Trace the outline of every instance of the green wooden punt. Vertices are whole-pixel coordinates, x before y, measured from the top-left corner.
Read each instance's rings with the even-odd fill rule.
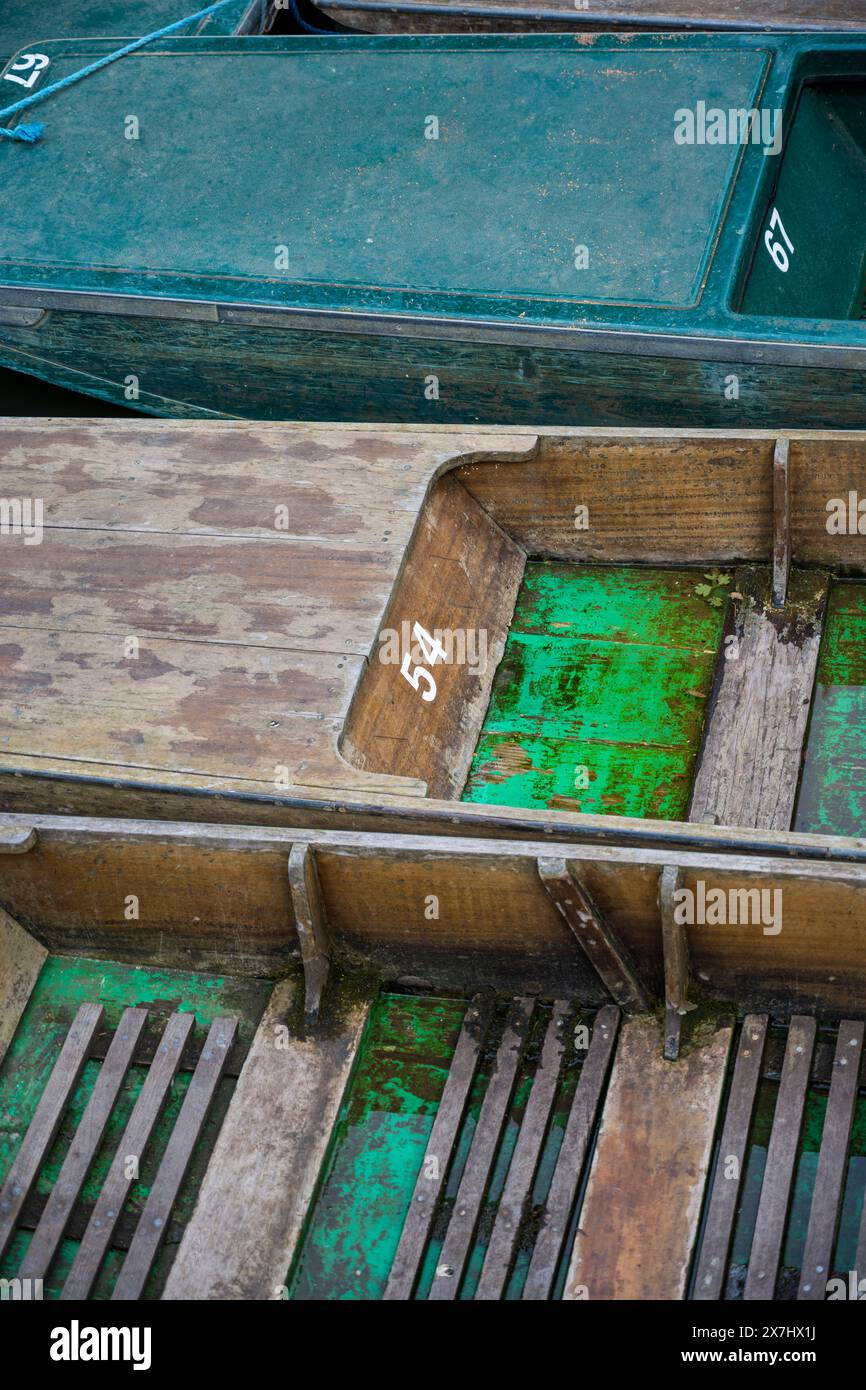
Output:
[[[0,239],[0,363],[155,414],[426,422],[654,423],[833,427],[866,423],[863,190],[866,173],[866,42],[856,35],[636,34],[176,39],[155,45],[46,100],[40,109],[47,133],[38,147],[3,142],[0,157],[7,211]],[[45,43],[48,79],[66,76],[112,47],[107,41]]]

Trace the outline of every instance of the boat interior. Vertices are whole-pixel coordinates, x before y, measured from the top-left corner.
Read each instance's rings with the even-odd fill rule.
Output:
[[[860,859],[866,787],[866,509],[861,495],[866,440],[859,434],[463,430],[371,427],[59,422],[48,436],[35,420],[0,424],[6,487],[12,498],[40,496],[47,543],[8,546],[0,648],[0,808],[312,825],[374,829],[386,819],[427,832],[466,833],[651,836]]]
[[[858,1269],[866,1228],[866,1074],[863,1069],[866,866],[522,841],[517,843],[7,814],[0,831],[0,1277],[43,1282],[46,1297],[66,1299],[539,1299],[817,1297],[810,1271]],[[774,911],[682,925],[675,907],[677,893],[754,897]]]

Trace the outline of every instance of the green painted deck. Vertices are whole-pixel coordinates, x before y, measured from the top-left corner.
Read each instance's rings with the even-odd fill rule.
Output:
[[[794,826],[797,831],[861,836],[866,822],[866,583],[836,583],[831,589],[817,674]]]
[[[320,1188],[289,1280],[290,1298],[348,1300],[381,1299],[447,1075],[466,1005],[456,1000],[383,994],[374,1004],[355,1070],[336,1125]],[[474,1294],[534,1074],[550,1009],[540,1006],[528,1041],[459,1297],[469,1300]],[[426,1299],[473,1135],[499,1036],[495,1024],[474,1084],[445,1191],[428,1245],[416,1297]],[[546,1198],[579,1070],[572,1063],[564,1068],[532,1196],[533,1210],[541,1206]],[[532,1252],[530,1215],[524,1244],[519,1248],[507,1292],[508,1299],[519,1298]],[[562,1268],[557,1288],[560,1293],[565,1272]]]
[[[39,0],[4,0],[0,10],[0,67],[13,55],[26,47],[38,52],[38,45],[48,40],[97,37],[140,37],[178,21],[186,14],[205,7],[207,0],[191,4],[184,0],[67,0],[54,4]],[[248,0],[236,0],[235,4],[191,27],[188,32],[206,34],[232,34],[248,7]],[[14,98],[10,94],[1,105],[9,104]]]
[[[685,818],[724,619],[726,586],[695,571],[601,567],[550,562],[529,562],[506,646],[494,683],[490,703],[463,796],[467,801],[668,819]]]
[[[152,1010],[147,1032],[160,1032],[166,1017],[173,1011],[195,1012],[194,1038],[202,1041],[215,1017],[230,1015],[240,1019],[241,1056],[246,1050],[273,987],[272,982],[156,969],[79,958],[53,956],[46,960],[0,1073],[0,1186],[8,1173],[79,1005],[91,1001],[103,1004],[106,1028],[115,1028],[125,1007],[148,1006]],[[187,1220],[235,1084],[233,1076],[221,1079],[209,1117],[175,1207],[167,1239],[151,1273],[145,1296],[158,1297],[174,1257],[179,1230]],[[97,1156],[79,1197],[85,1205],[96,1200],[147,1071],[146,1066],[133,1064],[126,1079]],[[126,1212],[141,1212],[193,1073],[181,1070],[177,1076],[125,1208]],[[101,1063],[90,1059],[39,1178],[36,1192],[49,1194],[93,1088]],[[76,1239],[64,1239],[45,1287],[45,1297],[57,1298],[78,1246]],[[109,1298],[124,1255],[123,1250],[110,1248],[93,1293],[97,1299]],[[31,1239],[29,1231],[19,1229],[0,1265],[0,1277],[13,1278]]]

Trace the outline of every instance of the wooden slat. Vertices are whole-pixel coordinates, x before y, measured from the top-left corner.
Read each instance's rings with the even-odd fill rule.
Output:
[[[48,953],[45,947],[0,907],[0,1062],[1,1064],[11,1043],[32,991]]]
[[[720,1019],[713,1032],[705,1023],[676,1062],[662,1058],[659,1029],[656,1019],[631,1018],[622,1027],[582,1205],[563,1297],[570,1300],[680,1300],[685,1297],[699,1225],[733,1032],[731,1022]]]
[[[338,1023],[311,1039],[308,1029],[297,1026],[303,985],[296,977],[278,982],[261,1020],[223,1122],[193,1210],[167,1280],[163,1299],[204,1302],[273,1299],[285,1280],[295,1252],[369,1012],[369,996],[334,1002]]]
[[[863,1053],[864,1023],[843,1021],[839,1028],[832,1081],[827,1104],[797,1299],[818,1301],[825,1298],[830,1275],[847,1169],[852,1124],[857,1100],[860,1063]]]
[[[134,1156],[140,1166],[180,1062],[182,1052],[196,1021],[191,1013],[177,1013],[170,1017],[158,1052],[140,1092],[110,1168],[87,1229],[68,1274],[61,1295],[63,1301],[87,1298],[97,1275],[134,1178],[127,1176],[128,1160]]]
[[[622,1007],[639,1012],[647,1012],[651,1006],[651,996],[628,953],[584,887],[570,869],[565,859],[544,859],[538,861],[539,874],[548,894],[573,934],[613,1000]]]
[[[89,1100],[25,1256],[20,1272],[22,1277],[45,1278],[66,1229],[72,1210],[91,1165],[100,1147],[112,1110],[133,1059],[136,1048],[148,1016],[146,1008],[126,1008],[122,1016],[96,1080]]]
[[[470,1006],[465,1017],[404,1224],[383,1297],[387,1300],[409,1300],[414,1291],[440,1193],[444,1188],[478,1063],[481,1047],[489,1021],[490,1005],[476,1000]]]
[[[563,1247],[619,1028],[620,1014],[617,1008],[605,1005],[596,1015],[589,1049],[579,1077],[522,1295],[524,1300],[545,1300],[549,1298],[563,1251]]]
[[[168,1227],[169,1219],[204,1125],[238,1028],[237,1019],[217,1018],[210,1027],[206,1043],[186,1094],[158,1171],[141,1215],[137,1229],[112,1293],[112,1301],[137,1300],[142,1296],[150,1271]]]
[[[719,665],[720,679],[711,705],[700,762],[696,772],[689,814],[691,822],[713,817],[717,825],[788,831],[792,821],[828,590],[828,575],[821,571],[792,570],[785,607],[773,608],[770,570],[741,568],[735,574],[734,622],[735,647],[724,641]]]
[[[767,1015],[748,1015],[743,1021],[718,1153],[694,1287],[694,1300],[715,1300],[722,1296],[726,1278],[728,1254],[745,1168],[748,1138],[760,1079],[768,1022]]]
[[[796,1015],[791,1020],[781,1081],[779,1087],[744,1291],[746,1300],[764,1300],[773,1298],[796,1162],[805,1103],[809,1082],[816,1029],[815,1018]]]
[[[80,1006],[70,1028],[9,1173],[0,1197],[0,1258],[4,1252],[14,1232],[17,1218],[37,1178],[41,1167],[54,1141],[65,1110],[78,1084],[90,1046],[103,1018],[103,1009],[99,1005],[88,1003]]]
[[[568,1004],[558,1000],[553,1006],[541,1053],[502,1194],[500,1198],[482,1270],[474,1296],[476,1300],[498,1300],[503,1296],[516,1249],[522,1214],[531,1192],[540,1159],[557,1090],[565,1047],[565,1025],[568,1014]]]
[[[681,873],[676,866],[664,866],[659,877],[659,906],[661,918],[665,989],[665,1034],[662,1054],[668,1060],[675,1061],[679,1054],[682,1018],[692,1006],[688,1000],[689,972],[689,957],[688,940],[685,925],[676,920],[674,895],[681,883]]]
[[[330,958],[326,914],[317,873],[313,848],[308,844],[297,844],[292,847],[288,863],[289,881],[296,928],[298,932],[305,979],[305,1014],[312,1020],[317,1019],[330,967]]]
[[[773,568],[772,597],[774,606],[780,608],[786,603],[791,559],[791,546],[790,523],[791,514],[789,464],[789,440],[780,437],[775,446],[773,465],[773,503],[774,525]]]
[[[497,1052],[495,1067],[487,1086],[429,1295],[429,1300],[452,1300],[457,1298],[480,1212],[485,1190],[489,1181],[514,1088],[535,1003],[527,998],[516,1001],[510,1008],[503,1037]]]

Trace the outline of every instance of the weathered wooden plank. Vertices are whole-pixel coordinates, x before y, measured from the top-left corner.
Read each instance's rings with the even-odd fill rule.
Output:
[[[21,1270],[22,1277],[45,1278],[65,1231],[75,1202],[101,1143],[113,1108],[130,1066],[148,1015],[145,1008],[126,1008],[123,1013],[79,1124],[26,1253]]]
[[[484,1195],[492,1170],[514,1088],[534,1007],[533,999],[526,998],[514,1002],[509,1010],[504,1033],[498,1049],[492,1074],[489,1079],[439,1258],[429,1296],[433,1302],[457,1299]]]
[[[582,1209],[565,1292],[565,1298],[674,1300],[684,1298],[696,1236],[733,1029],[726,1021],[694,1040],[685,1054],[674,1062],[662,1059],[658,1025],[651,1019],[631,1019],[623,1024]]]
[[[827,1106],[804,1251],[798,1299],[816,1301],[825,1299],[828,1280],[832,1272],[832,1263],[847,1169],[852,1124],[857,1101],[860,1066],[863,1054],[864,1026],[862,1022],[842,1021],[839,1028],[833,1074]]]
[[[46,948],[0,907],[0,1064],[3,1060],[13,1038],[43,963],[48,954]]]
[[[305,1015],[314,1020],[318,1015],[330,967],[330,958],[326,915],[316,868],[313,848],[306,844],[299,844],[292,847],[289,857],[288,871],[296,929],[298,933],[305,978]]]
[[[137,1229],[112,1293],[112,1301],[141,1299],[152,1266],[168,1228],[170,1216],[204,1125],[238,1028],[237,1019],[219,1018],[211,1024],[206,1042],[140,1218]]]
[[[747,1015],[743,1021],[716,1162],[716,1169],[708,1206],[694,1288],[694,1300],[713,1300],[721,1298],[726,1282],[728,1254],[745,1168],[748,1138],[762,1069],[768,1022],[768,1015]]]
[[[743,1296],[748,1300],[769,1299],[773,1297],[794,1173],[807,1091],[809,1082],[816,1027],[815,1018],[796,1015],[791,1020],[782,1075],[777,1098]]]
[[[772,598],[774,608],[781,608],[786,604],[791,560],[791,510],[789,460],[789,440],[780,437],[775,446],[773,464],[773,502],[774,524]]]
[[[682,874],[676,866],[666,865],[659,875],[659,905],[664,965],[665,995],[665,1035],[663,1053],[666,1060],[676,1060],[679,1054],[682,1018],[694,1006],[688,1000],[690,967],[688,939],[684,923],[677,920],[675,908],[675,894],[681,886]]]
[[[516,1248],[522,1215],[531,1191],[545,1139],[559,1080],[565,1048],[564,1030],[570,1006],[564,1001],[555,1001],[545,1034],[543,1046],[504,1187],[498,1203],[495,1219],[474,1297],[479,1301],[500,1299],[504,1293]]]
[[[175,1013],[168,1020],[159,1051],[139,1094],[92,1214],[90,1222],[73,1261],[61,1292],[61,1299],[68,1302],[87,1298],[100,1267],[133,1181],[131,1159],[140,1165],[180,1062],[182,1052],[196,1022],[192,1013]]]
[[[0,855],[25,853],[34,847],[37,841],[36,831],[31,827],[24,825],[16,826],[4,824],[0,819]]]
[[[163,1298],[171,1300],[267,1300],[282,1297],[287,1273],[316,1183],[370,1005],[358,1000],[338,1011],[336,1024],[323,1033],[297,1034],[288,1022],[301,984],[294,978],[278,983],[258,1028],[222,1126],[191,1217],[167,1281]]]
[[[628,954],[581,883],[569,869],[565,859],[539,859],[538,864],[539,875],[546,891],[573,934],[614,1001],[623,1007],[640,1012],[649,1011],[651,997]]]
[[[10,1170],[0,1197],[0,1257],[4,1253],[13,1234],[18,1216],[37,1178],[41,1167],[54,1141],[65,1110],[77,1086],[92,1040],[102,1021],[103,1008],[95,1004],[83,1004],[78,1010]]]
[[[564,1243],[617,1036],[620,1018],[619,1009],[606,1005],[598,1013],[594,1021],[589,1049],[579,1077],[522,1294],[524,1301],[549,1299],[563,1251]]]
[[[385,1300],[409,1300],[413,1295],[440,1194],[444,1189],[479,1059],[481,1046],[490,1021],[490,1004],[475,999],[467,1011],[429,1138],[425,1154],[392,1264],[384,1295]]]
[[[716,824],[784,830],[791,827],[820,644],[823,616],[828,590],[828,576],[820,571],[793,570],[791,574],[786,605],[773,609],[769,570],[740,568],[736,574],[733,642],[725,640],[720,680],[709,717],[701,759],[696,774],[689,814],[690,821],[713,817]]]

